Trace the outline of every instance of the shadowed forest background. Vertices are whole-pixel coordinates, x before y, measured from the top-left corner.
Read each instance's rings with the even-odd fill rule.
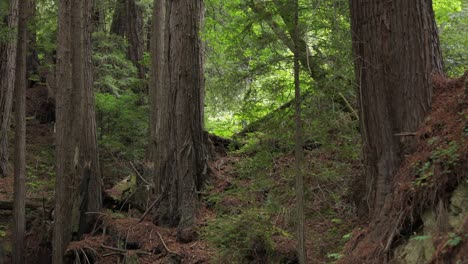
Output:
[[[461,0],[382,1],[339,0],[0,0],[0,264],[7,263],[301,263],[454,263],[468,263],[468,2]]]

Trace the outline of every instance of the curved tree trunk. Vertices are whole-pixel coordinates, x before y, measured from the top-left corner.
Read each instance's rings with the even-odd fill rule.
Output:
[[[8,148],[8,134],[10,126],[10,122],[14,88],[15,80],[17,46],[16,32],[18,25],[18,0],[11,0],[9,9],[8,26],[12,32],[12,37],[4,47],[2,59],[2,65],[0,75],[0,177],[6,177],[8,173],[8,161],[9,157]]]
[[[397,136],[403,132],[414,132],[423,120],[430,107],[432,93],[431,74],[436,73],[442,74],[442,61],[431,0],[413,1],[399,0],[395,1],[373,0],[351,0],[350,3],[356,80],[359,84],[360,119],[363,144],[363,153],[370,210],[374,216],[383,212],[385,202],[391,193],[394,175],[403,157],[403,150],[404,138]]]
[[[155,148],[154,157],[155,164],[154,175],[157,195],[161,195],[161,204],[157,209],[155,222],[162,225],[185,227],[191,226],[194,222],[198,199],[197,194],[207,168],[203,132],[203,84],[201,43],[199,37],[200,26],[202,19],[202,0],[161,0],[155,2],[154,11],[152,49],[153,82],[151,86],[152,101],[154,129],[153,142]]]

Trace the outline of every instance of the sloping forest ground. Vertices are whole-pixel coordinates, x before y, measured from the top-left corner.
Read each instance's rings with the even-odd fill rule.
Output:
[[[430,241],[434,248],[432,255],[424,257],[435,263],[464,263],[468,249],[466,208],[454,209],[461,225],[447,227],[435,235],[425,233],[422,212],[428,208],[437,208],[439,200],[450,204],[452,194],[459,185],[466,184],[466,174],[468,97],[465,82],[436,79],[433,109],[426,122],[416,134],[410,138],[411,148],[398,176],[395,204],[391,205],[390,214],[366,228],[366,219],[357,217],[367,210],[362,207],[364,199],[364,184],[360,166],[360,150],[358,125],[354,115],[346,106],[308,96],[304,100],[304,152],[307,254],[314,263],[332,263],[341,259],[343,263],[359,263],[370,258],[381,259],[381,255],[394,256],[381,250],[380,244],[391,241],[387,251],[403,252],[401,261],[405,262],[405,241],[415,241],[420,244]],[[66,255],[77,263],[295,263],[294,227],[295,223],[293,161],[293,109],[286,108],[273,114],[251,133],[235,138],[236,145],[226,145],[216,148],[216,154],[210,162],[211,173],[206,187],[201,196],[200,210],[195,232],[183,238],[177,236],[177,230],[154,226],[149,216],[141,218],[144,210],[133,209],[135,193],[134,184],[144,161],[130,161],[101,152],[102,166],[107,196],[113,196],[115,201],[106,203],[105,211],[96,212],[98,220],[91,233],[70,245]],[[53,216],[52,205],[54,183],[53,108],[48,101],[46,88],[39,85],[28,89],[28,132],[27,136],[28,182],[27,242],[29,263],[49,263]],[[11,216],[12,176],[0,180],[0,235],[3,239],[4,251],[8,257]]]
[[[406,140],[406,157],[397,173],[392,196],[386,203],[381,214],[372,221],[366,228],[356,231],[346,249],[346,257],[340,263],[380,263],[394,259],[395,263],[468,263],[468,120],[468,70],[460,79],[451,80],[438,76],[433,77],[434,93],[431,111],[417,132]]]
[[[211,175],[201,197],[203,202],[197,224],[196,236],[182,242],[176,236],[177,230],[157,227],[152,224],[149,217],[140,221],[143,212],[133,208],[133,186],[137,173],[133,166],[140,168],[144,161],[129,161],[101,152],[102,168],[107,196],[117,197],[118,203],[112,202],[106,204],[107,208],[98,216],[98,221],[92,233],[70,246],[68,253],[71,259],[80,258],[82,263],[116,263],[125,259],[129,263],[138,259],[139,263],[207,263],[211,261],[218,263],[248,262],[253,263],[290,263],[295,261],[294,225],[295,214],[294,205],[293,144],[291,140],[293,134],[292,109],[286,109],[274,115],[253,132],[235,140],[243,146],[231,147],[225,144],[217,147],[215,157],[210,161]],[[326,263],[338,259],[340,251],[357,222],[351,182],[359,174],[359,139],[356,121],[351,113],[342,112],[341,107],[308,97],[304,101],[306,119],[304,125],[307,137],[304,145],[305,159],[307,238],[308,254],[320,263]],[[28,234],[27,239],[29,263],[49,263],[51,234],[53,219],[52,203],[54,184],[54,144],[53,107],[47,97],[47,88],[38,85],[27,90],[28,110],[27,139],[28,165]],[[11,205],[12,193],[12,176],[0,180],[0,200]],[[11,208],[2,208],[7,210],[2,213],[1,234],[4,240],[8,242]],[[9,243],[5,242],[5,254],[10,254]]]

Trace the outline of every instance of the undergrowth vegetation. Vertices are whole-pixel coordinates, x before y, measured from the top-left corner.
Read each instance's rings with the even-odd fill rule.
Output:
[[[218,249],[219,259],[233,263],[248,263],[268,260],[268,263],[286,263],[287,255],[282,247],[287,244],[290,252],[294,251],[295,203],[293,163],[293,123],[289,121],[293,114],[289,109],[275,113],[282,118],[272,117],[266,121],[255,131],[240,139],[244,144],[240,149],[232,151],[213,166],[224,172],[222,167],[229,167],[228,174],[218,175],[207,188],[204,197],[206,204],[217,212],[216,218],[210,220],[201,230],[204,238]],[[353,198],[353,191],[349,184],[357,172],[360,148],[357,123],[352,114],[324,106],[319,112],[313,100],[309,99],[304,102],[304,129],[307,136],[303,147],[306,152],[305,177],[305,193],[307,202],[306,211],[306,219],[310,237],[320,237],[320,245],[313,246],[314,255],[322,255],[322,259],[333,261],[349,236],[349,232],[355,225],[352,220],[356,210]]]

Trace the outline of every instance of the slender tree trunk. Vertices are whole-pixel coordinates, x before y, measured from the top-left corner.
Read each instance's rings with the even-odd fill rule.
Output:
[[[197,191],[207,169],[203,132],[202,100],[203,84],[199,34],[202,11],[202,1],[198,0],[164,0],[155,2],[155,9],[154,32],[160,39],[155,40],[153,35],[152,43],[153,83],[151,89],[156,90],[151,93],[155,97],[152,101],[155,111],[152,122],[155,122],[154,143],[155,147],[154,158],[155,163],[154,180],[157,184],[156,190],[161,197],[161,204],[157,209],[155,222],[162,225],[185,227],[191,226],[194,222],[197,205]]]
[[[71,240],[72,221],[73,191],[76,187],[74,182],[76,177],[74,157],[76,156],[75,151],[78,147],[73,139],[73,116],[71,95],[73,91],[72,79],[71,26],[72,0],[60,0],[58,4],[58,30],[57,53],[56,78],[57,79],[56,110],[56,176],[55,199],[55,214],[53,236],[53,247],[52,264],[62,264],[66,247]]]
[[[83,154],[81,163],[83,167],[82,176],[85,181],[89,175],[89,182],[87,196],[87,203],[86,210],[90,212],[100,212],[102,204],[101,188],[102,184],[99,165],[97,143],[97,136],[94,89],[93,82],[92,49],[91,41],[92,27],[92,22],[91,11],[93,7],[93,0],[83,0],[82,27],[83,38],[82,45],[82,62],[84,67],[83,74],[83,83],[81,108],[82,116],[82,124],[81,147]],[[81,226],[81,235],[84,231],[88,231],[89,226],[94,218],[93,215],[81,216],[81,218],[86,221]]]
[[[360,120],[363,144],[363,154],[368,186],[368,202],[373,216],[385,211],[385,201],[389,198],[393,184],[393,178],[402,159],[404,138],[397,137],[400,132],[414,132],[422,121],[430,107],[432,93],[431,78],[432,73],[442,73],[442,63],[431,0],[413,1],[398,0],[394,1],[374,0],[351,0],[350,5],[353,36],[353,48],[356,78],[359,85]]]
[[[19,1],[18,45],[16,77],[15,94],[16,101],[15,112],[16,116],[15,131],[15,150],[14,173],[15,177],[14,182],[14,221],[13,258],[13,264],[21,264],[25,263],[25,229],[26,225],[25,212],[26,180],[26,91],[27,81],[26,62],[28,47],[28,40],[27,25],[29,5],[28,0]]]
[[[15,81],[16,62],[17,44],[16,32],[18,25],[18,0],[10,0],[8,23],[8,26],[12,32],[12,37],[5,46],[4,57],[5,55],[2,72],[0,72],[0,147],[0,177],[6,177],[8,173],[8,161],[9,157],[8,148],[8,134],[10,126],[10,121]]]
[[[298,246],[297,250],[299,262],[301,264],[307,263],[307,258],[305,244],[305,231],[304,224],[305,226],[304,205],[304,184],[302,168],[303,160],[303,149],[301,109],[300,70],[300,54],[298,41],[294,41],[295,44],[294,49],[294,72],[295,94],[295,163],[296,185],[296,195],[297,217],[297,234]],[[293,30],[294,34],[292,34],[293,39],[297,40],[301,38],[299,27],[299,5],[298,0],[294,0],[294,15]]]

